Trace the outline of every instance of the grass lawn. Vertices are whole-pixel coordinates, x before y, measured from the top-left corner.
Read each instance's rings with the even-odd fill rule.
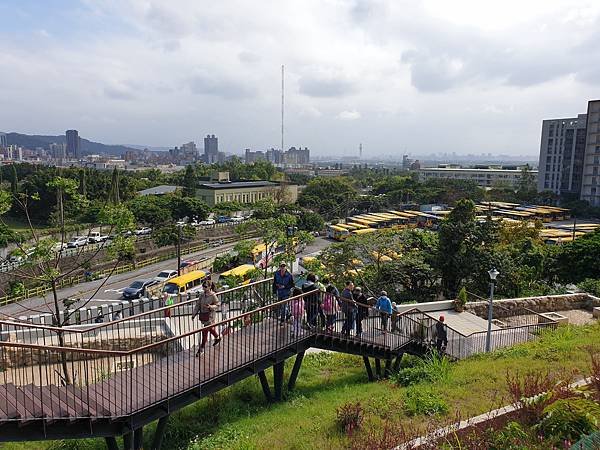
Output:
[[[352,441],[336,427],[336,409],[349,402],[361,402],[365,415],[363,430],[382,430],[385,425],[412,424],[416,427],[443,420],[449,420],[459,415],[463,418],[485,412],[508,402],[506,380],[507,372],[579,370],[586,370],[590,361],[585,346],[600,343],[600,324],[577,327],[567,326],[545,334],[537,341],[485,355],[478,356],[452,364],[448,376],[441,381],[420,383],[410,388],[399,387],[391,380],[368,383],[361,357],[324,353],[307,355],[302,366],[295,391],[288,394],[286,402],[270,405],[265,402],[258,380],[253,377],[196,403],[172,416],[168,426],[163,449],[262,449],[291,448],[295,449],[348,448]],[[448,412],[442,417],[417,415],[409,418],[405,406],[406,392],[411,389],[435,392],[447,402]],[[0,444],[0,449],[105,449],[104,440],[44,442],[12,444]],[[149,448],[154,426],[148,427],[145,448]],[[286,367],[286,376],[291,371],[292,359]],[[363,431],[357,431],[354,438],[360,438]]]

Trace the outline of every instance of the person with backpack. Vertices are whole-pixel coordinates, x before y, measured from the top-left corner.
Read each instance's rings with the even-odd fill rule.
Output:
[[[311,293],[304,296],[305,305],[305,309],[307,317],[307,323],[309,327],[314,328],[317,326],[317,321],[319,314],[320,293],[317,286],[315,274],[311,273],[307,274],[306,282],[302,286],[302,293]]]
[[[342,334],[349,337],[352,330],[353,329],[357,311],[357,306],[353,295],[354,285],[353,281],[347,281],[345,287],[340,296],[341,304],[341,309],[344,314],[345,319],[344,324],[342,328]]]
[[[387,324],[389,316],[392,314],[392,307],[391,300],[387,296],[387,292],[382,290],[378,299],[375,307],[380,311],[381,322],[381,326],[384,333],[387,331]]]
[[[332,285],[328,285],[323,295],[322,310],[326,318],[325,325],[326,331],[330,333],[333,332],[336,315],[339,310],[338,297],[335,293],[337,289]]]

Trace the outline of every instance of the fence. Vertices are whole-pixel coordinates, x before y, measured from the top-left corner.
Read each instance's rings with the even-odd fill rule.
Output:
[[[93,277],[96,279],[104,278],[110,275],[116,275],[134,270],[177,257],[177,252],[173,251],[162,255],[153,257],[135,263],[128,263],[112,268],[93,273]],[[51,291],[51,286],[37,286],[24,290],[23,294],[15,295],[7,295],[0,298],[0,306],[20,301],[28,298],[42,296]],[[57,288],[59,289],[72,286],[88,280],[83,273],[71,276],[62,278],[57,281]],[[212,248],[211,243],[202,243],[194,246],[181,246],[181,254],[184,255],[194,253]],[[220,238],[223,244],[227,244],[241,240],[250,238],[255,236],[255,233],[249,233],[242,236],[233,236]]]
[[[30,328],[40,335],[42,342],[0,341],[2,367],[0,393],[11,400],[3,412],[10,419],[27,420],[37,418],[110,418],[127,416],[239,369],[243,369],[282,350],[287,350],[319,334],[393,349],[407,342],[402,336],[384,332],[377,327],[378,316],[370,315],[366,319],[361,333],[352,335],[348,327],[348,314],[344,317],[338,312],[327,328],[310,325],[319,293],[314,291],[274,303],[272,296],[265,298],[266,292],[258,293],[252,300],[245,297],[249,291],[247,287],[221,292],[221,298],[230,304],[241,301],[239,313],[201,329],[196,322],[179,330],[167,331],[165,324],[186,316],[191,302],[185,302],[111,323],[78,330],[9,323],[10,327]],[[205,353],[194,356],[212,329],[223,339],[218,346],[207,345]],[[271,284],[264,281],[254,289],[266,289]],[[91,336],[93,340],[85,341],[82,336]],[[296,317],[290,320],[289,313],[296,313]],[[300,319],[307,313],[306,323]]]

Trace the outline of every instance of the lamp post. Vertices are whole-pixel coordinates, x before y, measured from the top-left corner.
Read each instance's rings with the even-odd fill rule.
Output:
[[[178,228],[177,237],[177,273],[179,277],[181,274],[181,234],[182,226],[181,224],[177,224],[177,230]]]
[[[490,296],[488,306],[488,325],[486,339],[486,352],[490,352],[491,348],[491,331],[493,315],[493,306],[494,282],[499,274],[499,272],[494,268],[490,270],[489,269],[488,274],[490,278]]]

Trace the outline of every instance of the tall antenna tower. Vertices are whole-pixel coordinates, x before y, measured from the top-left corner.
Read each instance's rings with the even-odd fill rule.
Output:
[[[281,68],[281,152],[285,151],[284,146],[284,65],[282,65]]]
[[[362,159],[362,149],[363,151],[362,143],[360,143],[359,146],[359,159]]]

